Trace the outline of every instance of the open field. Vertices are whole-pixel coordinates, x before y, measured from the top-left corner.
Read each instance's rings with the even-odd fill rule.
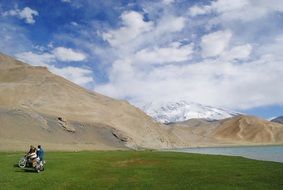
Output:
[[[46,160],[45,171],[40,173],[26,172],[15,166],[19,159],[24,153],[0,153],[0,189],[69,189],[145,189],[161,189],[163,190],[186,189],[270,189],[274,190],[279,189],[283,189],[283,164],[271,162],[251,160],[239,157],[234,157],[168,152],[134,151],[94,151],[92,152],[46,152]]]

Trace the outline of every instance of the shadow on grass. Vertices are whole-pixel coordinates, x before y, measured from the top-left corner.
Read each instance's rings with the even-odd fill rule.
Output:
[[[14,169],[15,168],[19,168],[18,164],[13,164]]]
[[[21,172],[34,173],[38,173],[32,168],[21,168],[17,165],[19,164],[13,164],[14,169],[15,168],[19,168],[18,169],[14,171],[17,172]]]
[[[33,169],[18,169],[20,170],[15,170],[15,172],[28,173],[38,173]]]

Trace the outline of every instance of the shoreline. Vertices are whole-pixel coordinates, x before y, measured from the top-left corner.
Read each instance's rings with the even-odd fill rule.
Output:
[[[241,145],[237,144],[238,145],[226,144],[228,145],[218,146],[196,146],[181,148],[175,148],[178,149],[191,149],[206,148],[236,148],[251,147],[268,147],[273,146],[271,147],[278,146],[283,146],[283,144],[248,144],[250,145],[245,144]]]
[[[238,156],[243,157],[248,159],[264,161],[269,161],[279,163],[283,163],[283,145],[264,145],[260,146],[244,146],[224,147],[202,147],[194,148],[174,149],[170,151],[174,152],[178,152],[196,154],[208,155],[229,156]],[[273,148],[281,150],[275,154],[273,152],[276,150],[272,150]]]

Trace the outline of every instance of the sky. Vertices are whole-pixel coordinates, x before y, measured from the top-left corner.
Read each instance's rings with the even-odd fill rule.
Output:
[[[32,65],[45,66],[52,72],[68,79],[81,86],[114,98],[126,100],[137,106],[141,106],[150,102],[161,101],[175,101],[184,100],[238,111],[267,118],[283,115],[283,90],[282,86],[283,76],[283,1],[279,0],[152,0],[109,0],[105,1],[93,0],[56,0],[52,1],[34,0],[0,0],[0,51]]]

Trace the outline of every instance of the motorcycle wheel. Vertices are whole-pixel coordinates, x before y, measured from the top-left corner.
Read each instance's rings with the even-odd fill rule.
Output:
[[[23,157],[23,158],[20,159],[18,165],[20,168],[25,168],[27,160]]]

